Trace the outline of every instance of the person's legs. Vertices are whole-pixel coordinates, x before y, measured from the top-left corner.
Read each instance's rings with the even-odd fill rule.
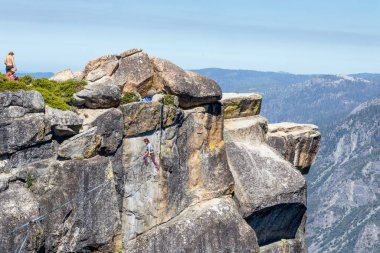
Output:
[[[13,67],[14,66],[6,66],[6,73],[8,73]]]
[[[145,166],[148,166],[149,164],[148,160],[148,156],[146,153],[143,158],[144,158],[144,162]]]
[[[159,166],[157,162],[156,163],[155,154],[153,153],[149,156],[151,156],[151,159],[157,171],[158,169],[159,171]]]

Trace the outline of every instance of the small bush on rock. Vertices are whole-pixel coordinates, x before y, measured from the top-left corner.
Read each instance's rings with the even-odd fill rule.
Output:
[[[136,102],[140,101],[140,97],[137,93],[133,92],[126,92],[123,96],[121,100],[121,104],[126,104],[134,102]]]
[[[46,105],[56,109],[66,110],[70,109],[70,103],[72,99],[73,94],[83,89],[86,84],[86,81],[78,81],[70,80],[63,82],[58,82],[46,79],[46,78],[35,79],[29,76],[20,77],[20,81],[18,82],[7,79],[4,75],[0,75],[0,92],[3,91],[35,90],[41,93],[44,98]]]
[[[169,94],[165,94],[164,99],[164,105],[169,106],[173,106],[175,102],[175,100],[174,96]]]

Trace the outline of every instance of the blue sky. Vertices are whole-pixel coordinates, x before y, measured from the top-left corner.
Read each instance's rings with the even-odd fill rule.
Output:
[[[66,68],[81,70],[89,60],[107,54],[118,53],[134,47],[142,48],[150,55],[168,59],[186,69],[213,67],[270,71],[283,71],[295,73],[335,73],[342,74],[362,72],[380,73],[380,1],[376,0],[247,0],[210,0],[206,1],[134,0],[20,0],[10,1],[0,0],[0,25],[2,29],[0,40],[0,53],[3,58],[10,49],[14,51],[19,71],[56,71]]]

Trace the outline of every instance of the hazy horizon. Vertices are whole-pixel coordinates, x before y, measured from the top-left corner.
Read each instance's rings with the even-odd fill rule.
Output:
[[[301,1],[297,0],[281,1],[269,0],[264,2],[256,0],[218,1],[207,1],[175,2],[167,0],[158,1],[148,0],[144,1],[122,0],[101,1],[71,0],[63,1],[45,0],[35,1],[19,0],[14,3],[11,12],[6,8],[0,9],[0,24],[4,29],[0,41],[0,57],[4,57],[12,49],[15,53],[16,62],[20,72],[55,72],[67,68],[80,71],[89,60],[108,54],[114,54],[133,48],[141,48],[150,55],[167,59],[185,69],[200,69],[212,67],[230,69],[240,69],[308,74],[313,73],[338,74],[361,73],[380,73],[380,65],[377,60],[380,55],[380,18],[380,2],[375,0],[359,1],[355,0],[319,1]],[[9,1],[0,0],[1,6],[7,6]]]

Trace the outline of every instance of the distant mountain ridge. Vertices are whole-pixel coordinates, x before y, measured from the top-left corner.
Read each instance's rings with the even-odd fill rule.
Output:
[[[307,234],[309,243],[309,251],[314,252],[354,252],[376,252],[375,250],[380,248],[380,131],[380,96],[358,106],[341,122],[336,125],[324,138],[325,143],[318,154],[319,158],[308,176],[309,186],[309,196],[308,200],[309,214]]]

